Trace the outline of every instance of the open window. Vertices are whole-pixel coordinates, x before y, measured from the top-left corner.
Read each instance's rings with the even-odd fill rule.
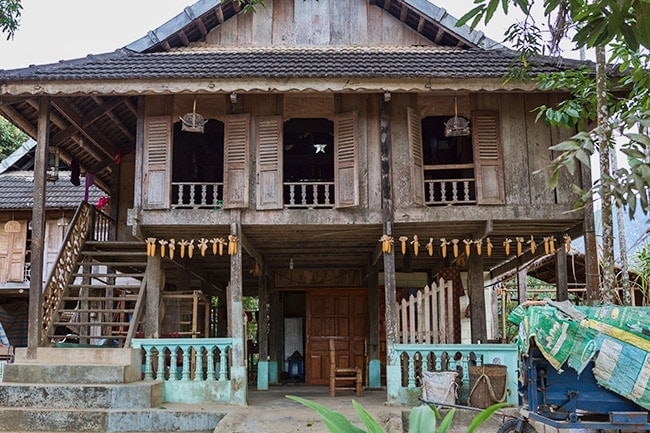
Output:
[[[295,118],[285,122],[283,126],[283,165],[283,188],[284,206],[296,208],[333,207],[335,199],[334,190],[335,185],[334,170],[334,123],[326,118]]]
[[[470,123],[471,130],[457,135],[446,133],[447,128],[445,124],[452,116],[429,116],[422,118],[416,110],[408,109],[408,123],[412,174],[411,172],[413,199],[416,204],[430,205],[504,204],[505,200],[499,127],[497,113],[492,111],[478,111],[473,113]]]
[[[205,124],[203,132],[196,132],[184,131],[180,121],[174,123],[173,132],[172,186],[171,203],[173,208],[219,208],[223,206],[224,158],[224,122],[212,119]]]

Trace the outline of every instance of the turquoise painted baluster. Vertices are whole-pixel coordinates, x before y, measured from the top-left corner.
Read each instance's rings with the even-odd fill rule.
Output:
[[[193,355],[195,360],[195,366],[194,381],[204,381],[203,366],[203,346],[198,346],[200,347],[194,349]]]
[[[177,361],[178,349],[177,345],[173,350],[170,346],[166,346],[170,353],[169,378],[168,376],[168,381],[174,381],[178,380],[177,371]]]
[[[207,352],[207,380],[214,380],[216,379],[215,374],[215,368],[214,363],[215,361],[214,356],[215,346],[210,346],[210,348],[206,350]]]
[[[422,355],[422,360],[421,371],[423,372],[430,371],[428,370],[429,358],[429,353],[424,353],[426,354]]]
[[[183,357],[181,381],[190,381],[190,356],[191,346],[187,345],[184,345],[179,348],[183,351]]]
[[[142,349],[145,353],[144,370],[144,380],[153,380],[152,355],[152,348],[147,348],[143,345]]]
[[[410,352],[412,353],[407,352],[408,358],[408,388],[415,388],[415,356],[417,352]]]
[[[226,380],[228,379],[227,374],[227,355],[228,347],[226,346],[220,346],[220,357],[219,380]]]
[[[158,354],[157,373],[155,378],[158,380],[163,381],[165,380],[165,348],[163,347],[159,347],[161,348],[157,348]],[[156,349],[153,345],[151,350]]]

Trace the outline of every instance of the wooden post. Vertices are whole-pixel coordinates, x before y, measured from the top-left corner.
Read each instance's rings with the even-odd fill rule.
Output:
[[[483,258],[477,254],[471,254],[468,260],[468,282],[470,298],[470,315],[472,343],[487,343],[487,331],[484,287],[483,264]]]
[[[247,400],[247,366],[245,352],[246,337],[245,334],[245,322],[242,299],[243,288],[242,249],[241,243],[239,243],[234,253],[230,255],[230,283],[228,287],[230,295],[228,308],[229,316],[229,332],[233,342],[231,356],[231,363],[232,394],[231,403],[236,404],[245,405]],[[233,213],[238,221],[231,223],[231,227],[230,234],[236,237],[237,241],[241,239],[240,215],[236,210]]]
[[[527,299],[527,268],[522,268],[517,271],[518,294],[518,300],[519,304],[524,303]]]
[[[367,369],[367,385],[371,388],[377,388],[381,386],[381,372],[379,346],[379,305],[378,274],[377,266],[372,264],[368,266],[368,301],[369,323],[369,334],[367,348],[367,360],[368,364]]]
[[[134,217],[134,223],[132,227],[132,232],[133,236],[142,238],[139,222],[143,199],[142,190],[144,167],[144,129],[145,107],[145,96],[139,96],[137,100],[138,101],[137,110],[136,138],[135,147],[134,189],[134,201],[133,205]]]
[[[270,322],[269,337],[269,379],[270,383],[279,383],[280,373],[283,369],[283,345],[284,323],[283,318],[284,316],[281,296],[281,292],[277,291],[273,291],[269,293],[270,301],[270,307],[269,318]]]
[[[586,301],[588,305],[592,305],[598,302],[600,298],[600,278],[598,262],[598,251],[595,228],[593,203],[587,200],[585,204],[583,222],[585,257],[585,272],[586,294]],[[581,164],[582,186],[586,189],[591,188],[591,176],[589,168]]]
[[[259,355],[257,377],[257,386],[258,390],[268,390],[269,386],[269,372],[268,368],[269,362],[269,352],[268,348],[269,340],[269,323],[268,319],[269,311],[269,293],[265,273],[263,272],[259,279],[258,287],[259,293],[259,308],[258,331],[258,345]]]
[[[29,307],[28,346],[26,355],[28,359],[37,359],[37,347],[40,345],[43,319],[43,289],[42,285],[44,268],[45,216],[45,206],[47,159],[49,152],[50,120],[50,100],[46,97],[39,97],[39,113],[37,131],[37,145],[34,164],[34,205],[32,211],[31,269],[29,297]]]
[[[394,247],[390,253],[383,253],[384,271],[385,314],[386,352],[387,400],[389,404],[398,401],[401,384],[401,369],[400,360],[395,347],[397,341],[397,327],[396,284]],[[381,179],[382,195],[382,208],[383,234],[393,237],[393,220],[394,222],[391,170],[391,158],[390,99],[389,95],[384,95],[381,103],[380,124]]]
[[[147,257],[147,265],[145,278],[147,279],[146,294],[145,300],[146,310],[144,325],[144,332],[145,338],[158,338],[160,334],[160,322],[159,317],[160,313],[161,287],[162,278],[161,257],[157,255]]]
[[[567,253],[563,242],[560,247],[556,249],[555,254],[555,269],[557,282],[557,286],[556,297],[557,301],[561,301],[568,300],[568,287],[567,264]]]

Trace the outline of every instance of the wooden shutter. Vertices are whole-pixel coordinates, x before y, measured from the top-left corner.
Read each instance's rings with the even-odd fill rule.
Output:
[[[257,161],[257,175],[258,179],[257,198],[257,209],[283,209],[282,178],[282,146],[283,140],[282,125],[282,121],[280,116],[257,117],[256,128]]]
[[[478,204],[505,204],[505,198],[502,153],[500,138],[500,129],[497,111],[477,111],[472,114],[472,132],[474,159],[475,163],[476,193]]]
[[[413,203],[417,205],[425,205],[424,190],[423,146],[422,137],[421,114],[416,110],[411,108],[407,108],[408,133],[411,177],[411,187]]]
[[[172,122],[170,116],[161,116],[157,117],[145,117],[144,134],[144,189],[143,193],[144,199],[143,207],[146,209],[168,209],[170,205],[171,159]]]
[[[250,114],[238,114],[226,116],[224,127],[224,203],[224,208],[244,208],[249,206],[249,166],[250,118]]]
[[[335,158],[334,162],[335,182],[335,206],[338,208],[358,206],[359,202],[359,192],[357,138],[357,116],[356,112],[350,112],[336,115],[334,121],[334,150]]]
[[[20,232],[4,232],[4,222],[0,226],[0,283],[11,282],[24,282],[25,255],[27,226],[27,221],[19,221],[20,225]]]

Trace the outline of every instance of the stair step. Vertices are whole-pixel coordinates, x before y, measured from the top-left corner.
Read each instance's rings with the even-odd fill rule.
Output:
[[[120,297],[114,296],[99,297],[95,296],[96,297],[82,296],[67,296],[62,300],[65,301],[120,301],[124,300],[129,301],[137,301],[137,295],[125,295]]]
[[[139,381],[141,377],[140,365],[99,365],[41,364],[28,364],[14,363],[3,365],[3,381],[9,383],[46,383],[57,384],[68,383],[91,384],[110,384],[129,383]],[[85,350],[99,351],[105,348],[96,345],[96,348],[89,348]],[[69,350],[83,350],[83,348]]]
[[[15,431],[18,425],[21,432],[93,432],[102,433],[125,432],[213,432],[220,420],[226,415],[224,411],[216,409],[206,410],[194,409],[187,407],[178,410],[170,409],[166,405],[159,408],[139,409],[134,410],[112,409],[95,410],[91,409],[56,409],[8,408],[0,409],[0,431],[5,432]]]
[[[85,313],[100,312],[123,313],[131,313],[135,310],[133,308],[129,309],[109,308],[111,309],[90,308],[88,309],[77,308],[73,309],[58,309],[59,313]]]
[[[135,261],[104,261],[100,262],[96,262],[88,263],[88,265],[97,266],[107,266],[116,268],[123,267],[127,268],[140,267],[144,268],[147,266],[147,262]],[[84,265],[84,262],[81,262],[80,265]]]
[[[126,256],[131,257],[146,257],[146,251],[143,246],[143,251],[106,251],[92,250],[84,249],[81,253],[82,256],[88,257],[107,256],[111,257],[113,256],[122,257]]]
[[[13,407],[59,409],[136,409],[149,408],[163,404],[163,382],[143,381],[126,384],[58,384],[10,383],[3,384],[0,388],[0,407]]]
[[[62,321],[52,322],[54,326],[65,326],[69,325],[76,326],[128,326],[130,323],[130,321],[118,321],[120,322],[114,321],[110,322],[106,321],[97,322],[87,321],[84,322],[75,320],[74,322]]]
[[[136,273],[91,273],[80,272],[71,274],[75,277],[102,278],[138,278],[144,276],[144,272]]]
[[[139,288],[141,284],[104,284],[100,285],[94,284],[72,284],[68,286],[71,289],[80,289],[84,288],[95,289],[107,288],[114,289],[127,289]]]

